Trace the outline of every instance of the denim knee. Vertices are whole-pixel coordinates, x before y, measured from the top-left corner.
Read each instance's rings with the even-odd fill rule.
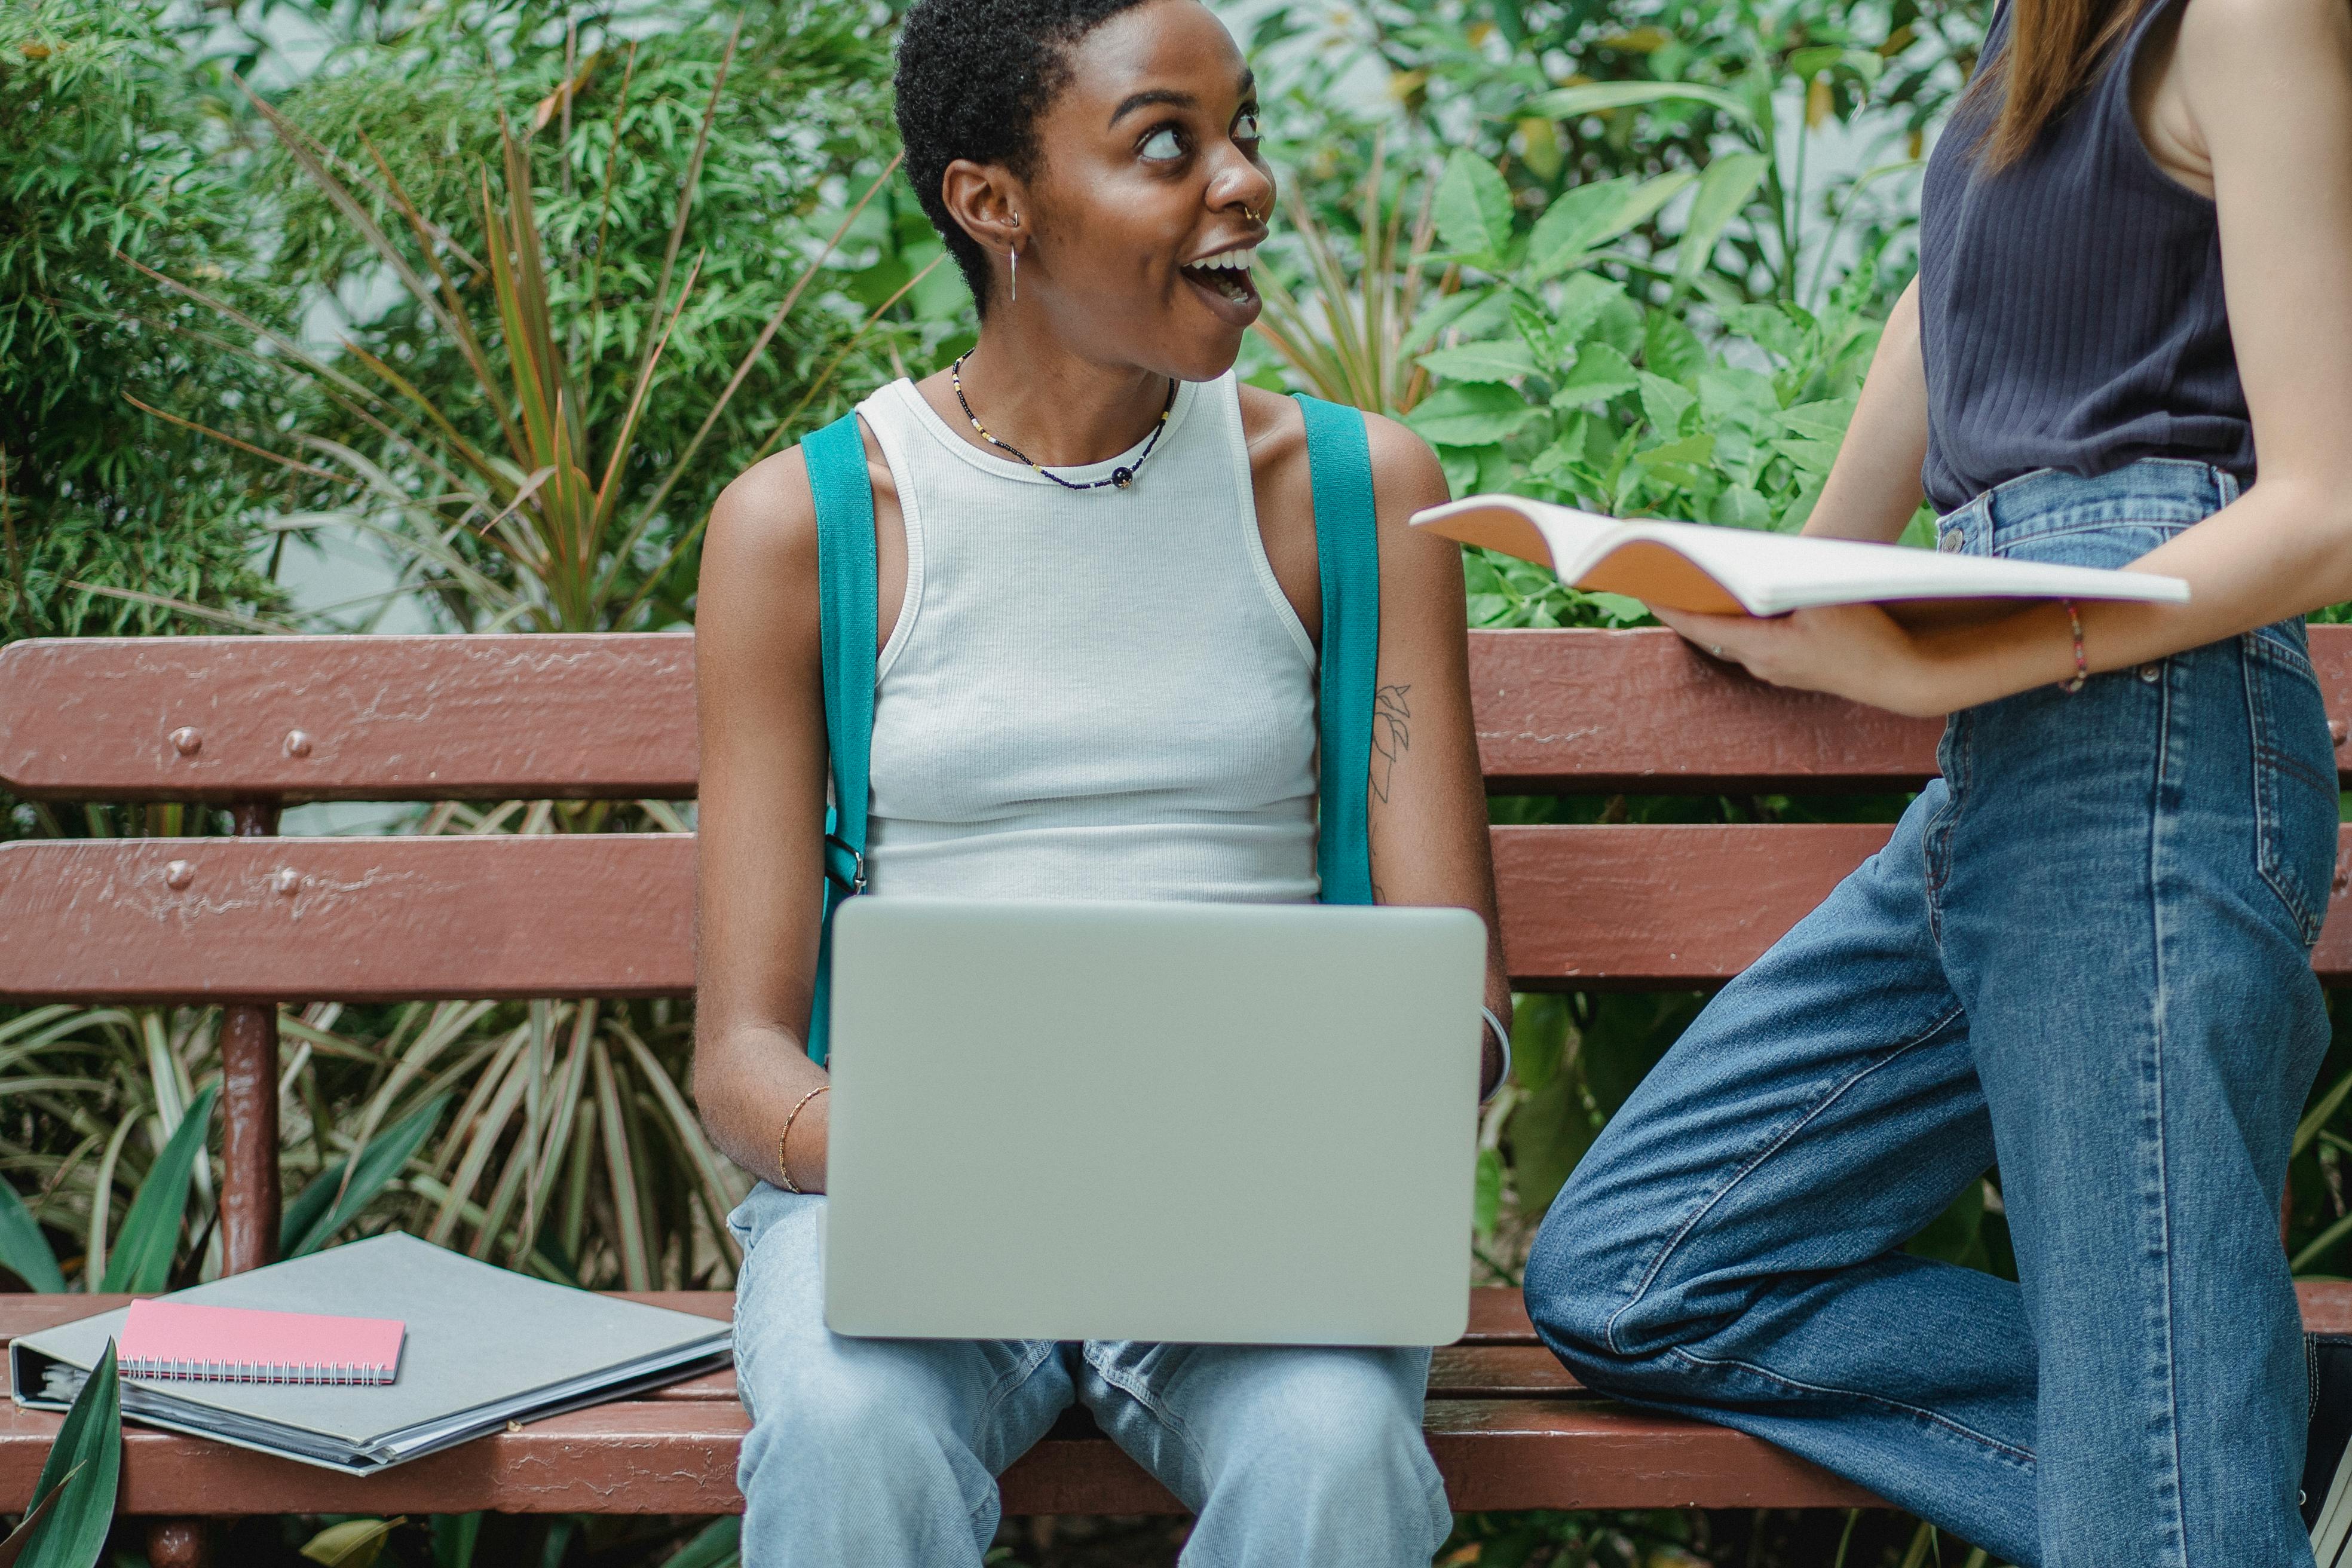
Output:
[[[1386,1551],[1408,1542],[1418,1562],[1435,1551],[1452,1530],[1452,1510],[1424,1439],[1416,1401],[1402,1398],[1392,1375],[1370,1363],[1337,1352],[1283,1368],[1266,1379],[1217,1461],[1213,1492],[1231,1488],[1260,1501],[1228,1499],[1265,1524],[1273,1517],[1292,1519],[1306,1532],[1291,1543],[1301,1561],[1324,1562],[1342,1542],[1354,1542],[1368,1561],[1388,1562]]]
[[[1629,1215],[1612,1215],[1605,1198],[1589,1197],[1572,1177],[1547,1214],[1529,1253],[1522,1281],[1526,1307],[1540,1338],[1583,1383],[1598,1391],[1634,1394],[1654,1385],[1661,1372],[1671,1374],[1676,1364],[1668,1352],[1708,1336],[1724,1326],[1713,1318],[1690,1315],[1672,1305],[1653,1268],[1668,1242]]]
[[[739,1480],[749,1502],[765,1489],[761,1474],[773,1474],[778,1497],[789,1490],[793,1509],[840,1514],[887,1511],[910,1504],[927,1510],[951,1492],[968,1513],[984,1510],[994,1496],[989,1479],[965,1453],[963,1442],[947,1425],[934,1392],[899,1375],[881,1358],[797,1357],[776,1368],[743,1369],[743,1394],[753,1422],[741,1447]]]

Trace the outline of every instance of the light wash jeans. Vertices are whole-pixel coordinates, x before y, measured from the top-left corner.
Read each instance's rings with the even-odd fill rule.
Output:
[[[1905,814],[1889,844],[1703,1012],[1597,1140],[1546,1217],[1524,1280],[1544,1341],[1595,1388],[1760,1435],[2011,1561],[2040,1568],[2294,1568],[2313,1561],[2296,1510],[2306,1411],[2299,1319],[2276,1225],[2292,1133],[2329,1034],[2307,955],[2327,906],[2337,837],[2336,760],[2299,621],[2094,679],[2076,695],[2046,687],[1955,715],[1941,746],[1942,774]],[[1972,553],[2120,567],[2234,498],[2235,481],[2204,464],[2151,458],[2095,480],[2044,471],[2003,485],[1941,521]],[[1899,1250],[1997,1160],[2021,1285]]]
[[[1064,1409],[1083,1402],[1103,1430],[1199,1516],[1180,1561],[1192,1568],[1425,1568],[1452,1529],[1448,1500],[1421,1434],[1428,1350],[887,1340],[835,1336],[823,1322],[823,1236],[827,1201],[761,1184],[729,1219],[747,1252],[736,1291],[735,1349],[740,1392],[754,1425],[742,1446],[738,1479],[747,1504],[741,1539],[745,1568],[977,1568],[1000,1521],[996,1475],[1045,1434]]]

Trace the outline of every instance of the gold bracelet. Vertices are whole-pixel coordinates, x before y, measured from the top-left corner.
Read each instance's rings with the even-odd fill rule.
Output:
[[[816,1087],[803,1096],[788,1115],[778,1142],[779,1170],[786,1191],[797,1194],[804,1192],[793,1182],[788,1166],[788,1140],[793,1124],[804,1107],[817,1096],[829,1091],[832,1085],[826,1083]]]

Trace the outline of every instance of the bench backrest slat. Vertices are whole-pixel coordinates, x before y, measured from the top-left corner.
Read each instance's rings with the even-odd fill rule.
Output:
[[[689,798],[695,792],[696,744],[691,634],[539,635],[34,639],[0,648],[0,781],[25,796],[97,800],[443,800],[530,798]]]
[[[391,838],[19,841],[0,850],[0,997],[151,1002],[194,998],[305,1001],[684,994],[692,989],[693,838],[684,835],[537,835]],[[1735,975],[1885,840],[1883,825],[1507,826],[1493,830],[1505,940],[1516,984],[1523,989],[1707,987]],[[2336,921],[2324,933],[2314,963],[2324,981],[2352,983],[2352,921]],[[2352,829],[2338,864],[2352,868]]]
[[[597,798],[689,798],[696,791],[692,636],[639,635],[27,640],[0,650],[0,781],[23,795],[68,799],[234,800]],[[1491,793],[1732,793],[1911,787],[1934,772],[1937,726],[1818,696],[1769,689],[1700,659],[1669,633],[1475,632],[1469,662],[1483,768]],[[2352,626],[2314,629],[2314,657],[2332,716],[2352,717]]]

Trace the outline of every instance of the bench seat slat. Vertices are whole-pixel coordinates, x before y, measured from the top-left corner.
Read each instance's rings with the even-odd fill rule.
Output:
[[[746,1419],[732,1399],[639,1397],[549,1418],[362,1479],[133,1425],[126,1429],[121,1507],[131,1514],[179,1517],[280,1512],[410,1513],[466,1511],[716,1514],[740,1510],[733,1471]],[[1874,1506],[1875,1500],[1849,1483],[1758,1440],[1725,1429],[1587,1397],[1465,1397],[1433,1386],[1423,1429],[1457,1510]],[[1008,1513],[1145,1513],[1179,1512],[1177,1501],[1077,1415],[1069,1416],[1003,1478]],[[23,1508],[62,1417],[0,1404],[0,1510]],[[0,1296],[0,1337],[26,1332],[121,1303],[125,1297]],[[2352,1331],[2352,1283],[2299,1285],[2306,1327],[2327,1331]],[[1516,1290],[1474,1291],[1473,1331],[1507,1334],[1527,1321]],[[638,1294],[671,1308],[725,1317],[732,1301],[726,1292]],[[1459,1358],[1541,1355],[1516,1346],[1447,1352]]]
[[[0,649],[0,779],[26,796],[75,799],[274,799],[689,798],[696,787],[692,635],[654,634],[27,639]],[[1937,726],[1816,695],[1769,689],[1699,658],[1670,632],[1486,631],[1471,634],[1469,668],[1483,771],[1494,794],[1739,792],[1907,787],[1934,773]],[[2352,626],[2312,628],[2314,659],[2332,718],[2352,717]],[[184,729],[200,741],[192,752],[171,742]],[[296,730],[309,742],[298,754],[286,742]]]
[[[362,1001],[533,996],[625,997],[690,993],[694,839],[686,835],[532,836],[254,839],[19,840],[0,847],[0,999]],[[1710,986],[1737,974],[1886,839],[1884,825],[1497,826],[1492,835],[1507,951],[1521,989]],[[2352,921],[2335,920],[2323,933],[2313,962],[2326,984],[2352,982]],[[2339,847],[2339,880],[2352,868],[2352,826]],[[186,863],[186,887],[169,886],[173,862]]]

